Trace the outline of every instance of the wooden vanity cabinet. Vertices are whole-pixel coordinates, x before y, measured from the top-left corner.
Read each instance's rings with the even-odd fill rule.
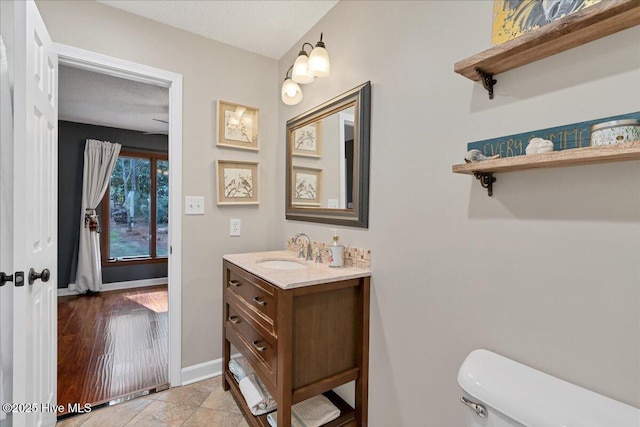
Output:
[[[291,405],[323,393],[342,411],[340,417],[325,426],[367,426],[368,397],[369,307],[370,277],[362,277],[288,289],[284,289],[269,283],[224,259],[223,270],[223,361],[224,365],[223,388],[231,392],[250,425],[268,427],[266,415],[256,417],[252,415],[243,398],[237,383],[228,369],[231,344],[245,357],[277,402],[277,427],[291,427]],[[330,390],[351,381],[355,381],[355,409]]]

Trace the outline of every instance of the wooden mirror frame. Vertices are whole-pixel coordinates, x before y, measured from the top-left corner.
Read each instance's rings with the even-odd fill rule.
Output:
[[[286,219],[348,226],[364,228],[368,228],[369,208],[370,135],[371,97],[371,82],[366,82],[314,108],[287,121],[286,126],[286,199],[285,213]],[[301,127],[315,122],[352,106],[355,106],[354,117],[354,124],[353,209],[326,208],[292,204],[292,135],[295,130]]]

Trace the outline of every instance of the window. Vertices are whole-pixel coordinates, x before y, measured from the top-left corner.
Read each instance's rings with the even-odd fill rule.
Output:
[[[116,163],[110,179],[110,185],[102,202],[102,228],[101,237],[103,262],[110,263],[122,261],[136,261],[144,262],[165,261],[168,254],[168,209],[169,169],[168,156],[164,154],[122,151]]]

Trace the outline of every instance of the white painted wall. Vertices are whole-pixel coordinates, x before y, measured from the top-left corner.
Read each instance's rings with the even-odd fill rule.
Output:
[[[278,81],[276,61],[208,39],[95,2],[59,1],[38,1],[37,4],[54,42],[59,43],[178,73],[183,75],[183,196],[205,196],[205,216],[184,216],[182,220],[182,366],[187,367],[221,358],[222,255],[226,253],[248,252],[271,249],[276,241],[281,249],[285,242],[277,235],[275,202],[272,196],[282,184],[275,171]],[[216,207],[215,178],[215,159],[260,161],[262,192],[260,206]],[[215,148],[215,107],[217,99],[258,107],[260,111],[260,152]],[[242,237],[229,237],[229,218],[242,218]]]
[[[462,163],[468,142],[640,110],[640,28],[633,28],[498,76],[495,99],[490,101],[482,87],[452,72],[454,63],[490,47],[492,1],[427,1],[421,2],[341,1],[279,61],[280,77],[284,76],[304,40],[315,44],[322,30],[331,61],[332,76],[303,87],[304,101],[293,108],[279,103],[278,140],[284,141],[286,120],[365,81],[372,81],[371,174],[370,229],[340,229],[343,243],[372,249],[373,276],[371,309],[370,426],[464,426],[465,407],[460,404],[456,373],[462,361],[472,349],[486,348],[631,405],[640,406],[640,161],[500,174],[491,199],[472,177],[451,174],[451,164]],[[278,191],[276,204],[283,237],[304,231],[314,240],[331,241],[330,226],[284,220],[284,191]],[[277,182],[284,182],[284,145],[279,145]]]

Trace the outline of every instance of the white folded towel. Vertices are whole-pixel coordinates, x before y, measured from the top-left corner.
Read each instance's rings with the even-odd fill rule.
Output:
[[[229,361],[229,369],[232,374],[238,383],[244,378],[248,375],[255,373],[251,367],[244,357],[237,357],[239,358],[234,358]]]
[[[240,379],[239,386],[240,390],[250,410],[253,415],[261,415],[273,411],[276,407],[276,403],[266,388],[254,372],[241,380]]]
[[[319,395],[298,403],[292,406],[292,418],[291,423],[292,427],[318,427],[340,417],[340,410],[327,398],[323,395]],[[267,420],[271,427],[277,427],[277,411],[267,415]]]

